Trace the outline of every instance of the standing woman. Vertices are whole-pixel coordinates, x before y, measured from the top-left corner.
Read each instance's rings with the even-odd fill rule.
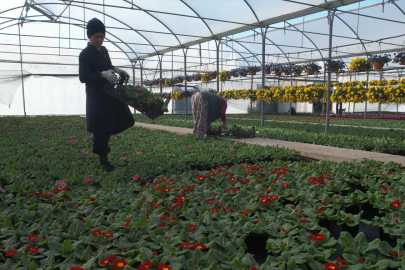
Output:
[[[215,121],[219,118],[221,118],[223,125],[224,130],[228,128],[226,121],[226,115],[227,103],[225,99],[215,94],[208,92],[198,92],[193,94],[190,101],[192,110],[193,118],[195,123],[193,133],[197,138],[202,139],[204,138],[207,132],[211,131],[211,123]]]
[[[89,40],[87,47],[80,52],[79,59],[79,78],[81,82],[86,84],[86,111],[87,131],[93,133],[92,139],[93,143],[93,153],[97,154],[101,165],[106,171],[110,172],[116,169],[114,165],[108,161],[108,155],[110,151],[108,144],[111,135],[119,133],[134,125],[135,122],[127,105],[119,100],[102,91],[106,83],[113,83],[117,81],[116,73],[129,79],[129,76],[127,72],[112,65],[107,49],[102,45],[105,37],[105,26],[98,18],[94,18],[87,22],[87,35]]]

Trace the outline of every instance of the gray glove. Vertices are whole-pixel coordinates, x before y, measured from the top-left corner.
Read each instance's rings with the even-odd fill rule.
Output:
[[[124,70],[119,68],[118,67],[117,72],[120,76],[122,79],[122,77],[126,78],[125,80],[127,83],[130,77],[129,74]]]
[[[112,84],[116,83],[118,78],[117,77],[115,74],[113,70],[106,70],[108,71],[103,71],[102,74],[103,78],[104,78]]]

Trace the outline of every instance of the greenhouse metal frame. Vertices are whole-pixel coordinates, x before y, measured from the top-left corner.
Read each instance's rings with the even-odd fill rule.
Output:
[[[315,76],[279,77],[264,74],[245,79],[239,78],[220,85],[219,79],[209,84],[218,91],[225,90],[235,84],[252,88],[253,82],[265,85],[269,81],[290,81],[304,81],[308,83],[346,80],[350,77],[401,78],[403,66],[393,64],[381,70],[361,73],[346,72],[334,74],[324,68],[324,62],[333,59],[340,59],[347,63],[356,56],[366,57],[376,54],[393,53],[404,49],[405,0],[376,1],[372,0],[308,0],[304,1],[284,0],[208,0],[174,0],[170,1],[108,0],[74,1],[66,0],[22,0],[1,4],[0,12],[0,85],[0,103],[10,105],[18,88],[24,93],[24,81],[30,77],[51,76],[62,78],[77,77],[78,55],[88,41],[84,28],[88,20],[96,16],[105,23],[107,33],[104,45],[108,48],[114,65],[126,68],[132,76],[132,84],[142,84],[145,79],[160,78],[189,73],[227,70],[243,66],[258,65],[264,67],[265,63],[297,64],[311,62],[320,62],[324,72]],[[158,85],[156,90],[163,92],[163,85]],[[329,118],[329,110],[327,110],[327,123]],[[262,112],[262,125],[264,120]]]

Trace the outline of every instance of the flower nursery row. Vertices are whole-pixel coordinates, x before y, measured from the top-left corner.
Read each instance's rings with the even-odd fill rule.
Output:
[[[151,269],[155,270],[208,269],[242,269],[246,270],[285,269],[313,269],[317,270],[356,269],[397,269],[405,267],[404,230],[404,167],[394,163],[384,164],[372,161],[353,164],[324,162],[306,163],[275,160],[270,162],[252,164],[246,163],[217,167],[207,171],[188,170],[177,174],[164,174],[148,182],[130,178],[103,180],[100,176],[54,182],[47,179],[31,182],[18,178],[4,187],[0,196],[0,217],[3,221],[0,225],[0,269],[59,269],[63,270],[114,269]],[[374,231],[373,238],[363,232],[364,228]]]
[[[288,123],[284,122],[266,121],[264,126],[259,126],[259,121],[234,119],[227,119],[228,126],[236,125],[246,129],[250,129],[256,125],[256,136],[258,137],[314,144],[331,146],[350,149],[354,149],[400,155],[405,155],[405,133],[392,129],[380,129],[338,126],[331,126],[329,133],[325,134],[325,126],[320,124],[309,125],[306,123]],[[138,115],[135,117],[136,121],[163,125],[192,128],[194,127],[194,123],[192,119],[188,120],[184,120],[184,116],[175,116],[171,115],[161,117],[152,121],[146,117]]]
[[[200,81],[207,83],[214,79],[218,76],[219,81],[227,81],[234,77],[245,77],[248,75],[256,75],[257,72],[262,72],[262,66],[251,65],[253,66],[242,66],[238,68],[232,69],[230,71],[224,70],[220,72],[216,71],[211,71],[204,73],[197,73],[190,75],[179,75],[172,78],[166,78],[150,80],[146,80],[142,83],[146,86],[158,85],[162,84],[168,86],[172,86],[185,80],[189,82],[194,81]],[[358,57],[352,60],[347,68],[351,71],[362,71],[369,70],[373,67],[376,69],[381,69],[386,64],[390,62],[397,63],[401,65],[405,65],[405,51],[401,51],[394,53],[393,59],[390,54],[378,55],[373,55],[367,58],[362,58]],[[312,62],[304,64],[283,64],[270,62],[264,65],[264,73],[269,74],[274,73],[275,76],[280,76],[283,74],[286,76],[294,76],[301,75],[303,71],[308,75],[319,73],[322,68],[319,64]],[[344,61],[340,60],[325,61],[325,67],[333,72],[338,72],[347,67]]]

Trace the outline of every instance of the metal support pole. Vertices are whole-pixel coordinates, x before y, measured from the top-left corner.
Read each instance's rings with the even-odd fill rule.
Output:
[[[326,118],[325,133],[329,133],[330,129],[329,127],[330,115],[330,108],[329,108],[331,92],[331,71],[332,70],[328,69],[328,73],[327,92],[327,97],[326,114]],[[336,10],[337,9],[333,9],[332,11],[328,9],[329,32],[329,54],[328,59],[329,63],[331,62],[332,58],[332,41],[333,21],[334,17]]]
[[[143,59],[142,62],[140,64],[140,75],[141,83],[140,83],[142,87],[143,83]]]
[[[186,78],[187,68],[187,52],[188,48],[183,48],[184,60],[184,75],[185,79],[184,77],[185,87],[185,92],[187,92],[187,82]],[[185,102],[185,120],[187,120],[188,112],[187,104],[188,106],[187,101],[187,97],[186,95]]]
[[[264,74],[265,66],[265,43],[267,31],[267,27],[263,28],[262,26],[261,30],[262,34],[262,62],[261,64],[262,76],[261,80],[262,84],[262,89],[265,89],[265,72]],[[264,126],[265,119],[264,110],[264,102],[265,101],[261,100],[261,126]],[[252,75],[252,79],[253,81],[253,77]]]
[[[160,78],[159,82],[160,90],[160,94],[162,94],[162,86],[163,88],[162,81],[162,62],[163,54],[159,57],[160,59],[159,67],[160,71]]]
[[[133,75],[132,73],[133,77],[132,75],[133,81],[133,83],[134,87],[136,83],[135,80],[135,70],[136,60],[135,62],[131,62],[132,67],[132,71]]]
[[[216,49],[217,65],[216,64],[217,68],[217,94],[219,91],[219,50],[221,42],[221,39],[217,39],[216,42],[217,44]]]
[[[20,29],[21,25],[19,22],[18,27],[19,42],[20,58],[20,62],[21,74],[22,90],[23,104],[24,116],[26,116],[25,98],[24,83],[23,65],[22,54],[21,37]]]
[[[366,99],[365,104],[364,119],[366,119],[367,109],[367,101]],[[370,80],[369,79],[369,70],[367,70],[367,82]],[[368,92],[368,82],[366,88],[366,92]]]

